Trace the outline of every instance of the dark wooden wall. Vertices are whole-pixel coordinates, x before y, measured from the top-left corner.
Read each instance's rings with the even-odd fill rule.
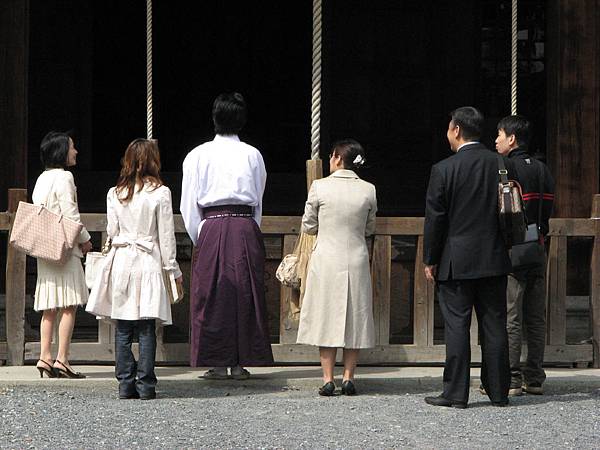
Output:
[[[0,159],[0,210],[5,211],[7,207],[7,188],[27,188],[27,134],[28,124],[27,91],[29,15],[29,0],[1,0],[0,5]]]
[[[556,188],[555,217],[589,217],[593,194],[600,192],[600,9],[600,0],[550,0],[548,4],[547,27],[548,90],[547,97],[547,147],[549,164],[557,183]]]

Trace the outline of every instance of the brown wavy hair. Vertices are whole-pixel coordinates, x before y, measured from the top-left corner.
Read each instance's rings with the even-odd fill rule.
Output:
[[[121,170],[116,187],[116,193],[117,197],[121,203],[129,202],[132,198],[135,192],[136,187],[140,192],[146,182],[152,183],[153,189],[159,188],[163,183],[160,174],[161,165],[158,145],[156,140],[151,140],[139,138],[133,141],[129,144],[121,161]]]

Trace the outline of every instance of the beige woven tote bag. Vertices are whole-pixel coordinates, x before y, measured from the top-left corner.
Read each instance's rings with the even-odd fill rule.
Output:
[[[19,202],[17,210],[12,226],[9,243],[16,249],[30,256],[61,265],[66,263],[84,225],[52,212],[42,205],[35,205],[25,202]]]

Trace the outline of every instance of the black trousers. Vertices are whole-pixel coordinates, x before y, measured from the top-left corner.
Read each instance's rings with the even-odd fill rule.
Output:
[[[507,329],[507,309],[506,298],[507,276],[500,276],[469,280],[460,280],[438,281],[437,286],[439,303],[445,323],[446,360],[443,378],[444,384],[443,397],[458,402],[467,402],[469,397],[471,352],[470,347],[470,330],[472,309],[475,308],[479,327],[479,336],[482,355],[481,382],[492,402],[503,402],[507,400],[510,378]]]

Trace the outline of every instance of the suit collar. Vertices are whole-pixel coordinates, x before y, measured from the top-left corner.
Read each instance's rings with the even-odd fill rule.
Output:
[[[330,175],[330,177],[341,178],[352,178],[357,179],[359,178],[354,171],[346,169],[338,169]]]

